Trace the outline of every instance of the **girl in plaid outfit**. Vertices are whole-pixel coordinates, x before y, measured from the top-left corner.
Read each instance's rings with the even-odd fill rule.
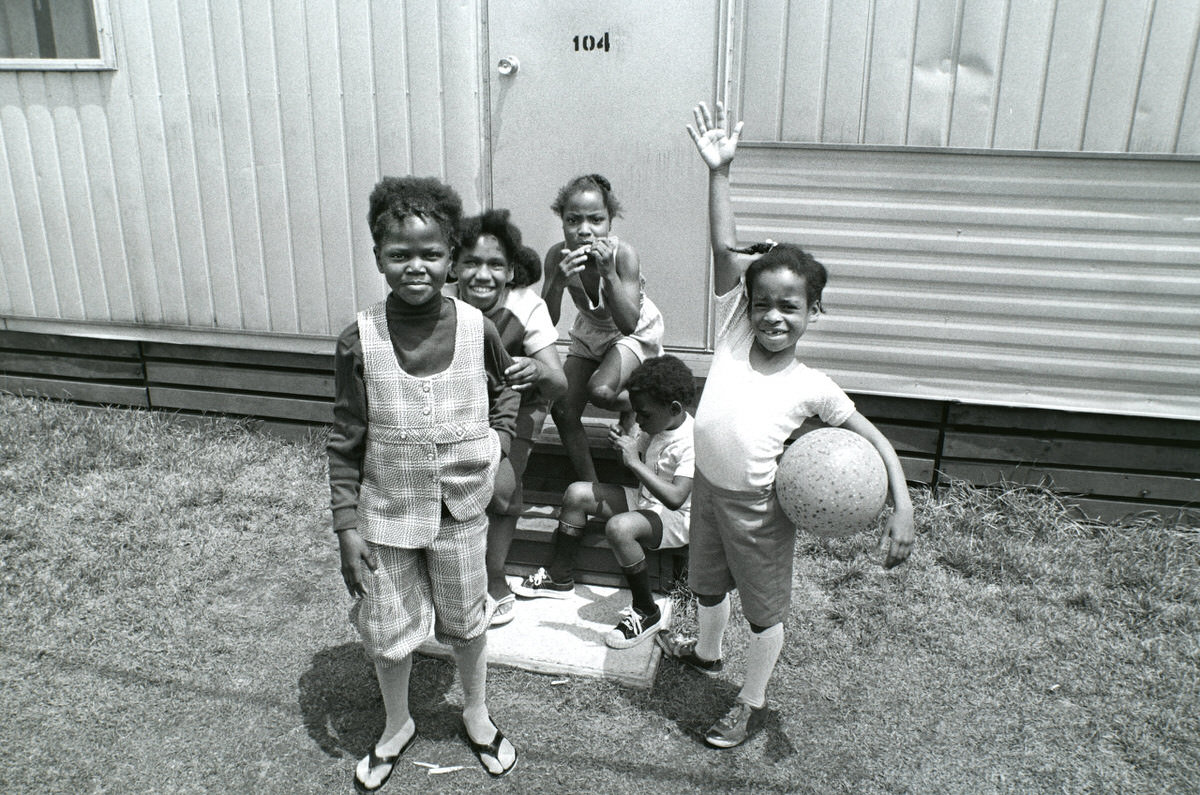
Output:
[[[339,339],[335,357],[336,401],[328,449],[334,527],[338,534],[343,577],[351,596],[360,597],[351,613],[375,666],[386,709],[384,733],[355,770],[355,785],[368,792],[382,786],[417,733],[407,705],[412,652],[433,633],[453,648],[464,691],[463,723],[467,741],[490,775],[504,775],[516,764],[516,750],[492,722],[485,701],[486,667],[485,551],[487,522],[484,511],[491,497],[497,465],[511,443],[520,396],[505,385],[503,373],[512,363],[494,326],[474,307],[441,294],[458,241],[463,208],[455,191],[436,180],[406,177],[382,179],[371,194],[368,218],[375,243],[376,263],[391,289],[387,299],[364,310]]]

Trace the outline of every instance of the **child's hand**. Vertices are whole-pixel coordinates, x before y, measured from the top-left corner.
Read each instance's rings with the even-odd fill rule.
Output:
[[[566,248],[562,249],[562,258],[557,265],[565,276],[569,277],[583,270],[594,262],[601,276],[611,276],[615,271],[618,240],[615,236],[607,238],[598,238],[573,250]]]
[[[510,387],[519,392],[529,390],[535,386],[541,375],[541,371],[537,361],[531,357],[513,357],[513,364],[506,369],[504,375],[506,382]]]
[[[618,242],[617,237],[597,238],[591,245],[591,257],[596,261],[601,277],[610,277],[615,273]]]
[[[359,533],[356,529],[349,529],[338,532],[342,576],[348,591],[353,598],[367,595],[363,583],[363,567],[375,572],[377,564],[370,554],[369,549]]]
[[[884,569],[890,569],[904,562],[909,556],[914,540],[914,523],[911,509],[905,510],[894,510],[886,523],[885,532],[880,543],[880,551],[885,554]]]
[[[739,121],[730,134],[726,132],[728,121],[725,108],[722,103],[717,103],[717,114],[715,126],[707,105],[701,101],[693,110],[695,126],[688,125],[687,129],[693,140],[703,160],[710,170],[716,170],[726,166],[733,161],[743,123]]]
[[[625,433],[620,424],[613,424],[609,430],[610,442],[614,448],[621,452],[623,462],[626,466],[630,466],[634,463],[640,461],[638,448],[637,437],[635,433]]]
[[[567,279],[575,274],[580,272],[587,267],[592,247],[590,243],[573,250],[565,248],[562,249],[562,257],[557,265],[559,269]]]

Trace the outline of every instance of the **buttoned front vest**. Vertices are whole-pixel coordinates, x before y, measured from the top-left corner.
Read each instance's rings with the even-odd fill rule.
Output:
[[[453,298],[456,312],[455,350],[449,367],[428,377],[415,377],[404,371],[398,363],[388,329],[384,301],[358,313],[358,326],[364,361],[364,378],[367,395],[367,436],[359,504],[359,530],[365,540],[382,545],[410,548],[427,547],[439,529],[443,503],[455,519],[462,521],[482,514],[491,498],[500,451],[498,435],[488,426],[489,400],[484,361],[483,315],[478,309]]]

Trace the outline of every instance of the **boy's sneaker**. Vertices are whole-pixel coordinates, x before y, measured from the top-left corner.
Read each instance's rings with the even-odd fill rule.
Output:
[[[655,635],[664,625],[664,618],[661,610],[656,609],[652,614],[643,614],[631,605],[621,612],[622,618],[615,628],[606,635],[605,640],[606,645],[615,649],[623,649],[635,646]]]
[[[496,601],[489,593],[486,598],[489,611],[489,628],[504,626],[511,622],[515,617],[514,609],[515,601],[515,595],[510,593]]]
[[[727,714],[709,728],[704,737],[706,744],[718,748],[730,748],[741,744],[748,738],[750,721],[756,716],[762,712],[764,708],[756,709],[743,702],[737,700]]]
[[[528,576],[512,588],[513,592],[523,597],[530,598],[552,598],[561,599],[571,597],[574,593],[574,580],[559,583],[552,579],[545,568],[539,568],[537,572]]]
[[[723,663],[722,659],[708,660],[698,657],[695,652],[697,641],[692,638],[685,638],[667,633],[661,633],[656,636],[656,640],[665,653],[669,656],[704,674],[711,676],[723,670]]]

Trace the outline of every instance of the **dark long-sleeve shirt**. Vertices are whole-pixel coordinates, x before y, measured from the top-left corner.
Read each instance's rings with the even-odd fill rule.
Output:
[[[327,446],[334,531],[357,528],[357,511],[366,443],[367,401],[362,350],[356,321],[341,332],[335,352],[335,389],[334,420]],[[457,318],[453,301],[440,295],[415,308],[389,294],[385,305],[388,329],[399,366],[413,377],[425,377],[443,371],[449,366],[454,354]],[[503,373],[512,362],[494,325],[484,318],[484,359],[489,397],[489,424],[498,434],[503,453],[507,455],[513,435],[521,396],[504,383]]]

